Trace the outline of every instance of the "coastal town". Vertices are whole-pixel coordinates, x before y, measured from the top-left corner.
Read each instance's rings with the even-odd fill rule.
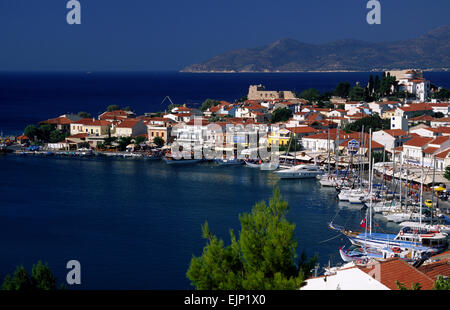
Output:
[[[165,111],[153,112],[137,115],[131,107],[107,106],[105,112],[95,116],[82,112],[61,115],[27,126],[20,136],[2,137],[0,152],[24,156],[94,157],[101,156],[150,160],[162,160],[169,165],[197,164],[203,162],[213,162],[218,165],[240,165],[250,168],[270,171],[282,179],[316,178],[321,187],[336,187],[338,202],[368,209],[360,234],[330,222],[330,228],[347,237],[352,244],[352,248],[339,250],[345,266],[327,268],[325,275],[309,279],[304,289],[399,289],[400,285],[396,285],[383,275],[389,275],[408,287],[419,281],[423,288],[431,288],[440,276],[450,276],[448,243],[450,205],[448,201],[450,182],[450,92],[434,85],[423,77],[422,70],[385,71],[381,76],[371,76],[367,85],[339,83],[334,91],[325,94],[311,88],[300,93],[290,90],[269,90],[263,85],[250,85],[246,96],[232,102],[210,99],[205,100],[201,106],[193,106],[170,104]],[[401,228],[390,236],[372,234],[372,227],[376,227],[375,213],[384,220],[395,223]],[[382,275],[377,278],[371,276],[371,266],[375,266]]]

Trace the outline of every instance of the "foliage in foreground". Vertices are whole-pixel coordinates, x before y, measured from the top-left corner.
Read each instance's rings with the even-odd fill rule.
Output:
[[[28,273],[24,266],[18,266],[12,276],[8,274],[5,278],[3,283],[1,287],[2,290],[19,291],[25,291],[48,290],[57,290],[57,279],[55,278],[47,264],[44,265],[40,260],[36,265],[33,265],[32,270],[31,277]]]
[[[256,204],[250,213],[239,214],[241,229],[238,240],[230,229],[231,245],[225,246],[223,241],[211,233],[207,222],[202,226],[203,237],[207,242],[200,257],[193,256],[187,275],[194,287],[201,290],[292,290],[299,289],[303,284],[305,279],[309,276],[317,261],[317,255],[308,260],[304,252],[296,264],[296,256],[297,242],[294,236],[295,224],[289,222],[286,218],[286,214],[289,208],[287,201],[282,200],[279,188],[275,188],[268,206],[263,200]]]

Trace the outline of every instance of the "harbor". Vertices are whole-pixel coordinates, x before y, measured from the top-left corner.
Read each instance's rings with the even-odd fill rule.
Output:
[[[0,193],[5,199],[0,215],[8,222],[3,233],[17,225],[24,229],[9,241],[3,240],[9,254],[0,261],[4,266],[13,266],[24,253],[34,253],[24,258],[23,262],[30,264],[46,253],[50,264],[57,265],[60,260],[77,257],[91,268],[86,288],[173,289],[188,289],[192,286],[186,278],[186,269],[193,254],[202,252],[201,226],[207,221],[222,240],[228,239],[230,228],[237,231],[239,215],[250,210],[259,201],[268,200],[274,188],[278,188],[290,205],[289,219],[294,224],[299,253],[317,254],[319,258],[314,275],[320,277],[352,264],[360,267],[397,258],[412,266],[426,266],[448,248],[449,184],[444,176],[450,146],[444,119],[433,119],[439,127],[425,127],[421,125],[412,132],[384,129],[383,121],[370,103],[358,102],[338,103],[325,109],[303,99],[278,100],[205,101],[202,107],[173,104],[163,112],[150,112],[139,115],[130,108],[111,105],[94,117],[85,112],[68,113],[49,119],[49,114],[15,135],[1,135],[1,168],[8,177],[1,182]],[[409,103],[422,109],[441,109],[441,104]],[[399,114],[405,102],[387,102]],[[275,121],[280,109],[288,115],[284,120]],[[144,269],[149,278],[135,281]],[[57,275],[64,276],[65,269],[55,269]],[[280,94],[272,91],[257,90],[263,94]],[[412,152],[418,146],[425,156]],[[391,140],[402,147],[391,148]]]

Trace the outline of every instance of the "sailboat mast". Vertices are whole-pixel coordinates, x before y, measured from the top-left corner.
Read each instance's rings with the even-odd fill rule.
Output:
[[[372,130],[370,127],[369,134],[369,155],[368,153],[369,159],[369,186],[370,192],[369,190],[370,208],[369,212],[370,214],[370,219],[369,223],[370,227],[370,235],[372,232],[372,186],[373,170],[372,172],[373,166],[372,161],[371,150],[372,134]]]
[[[434,198],[435,190],[434,192],[435,180],[435,171],[436,159],[434,155],[433,158],[433,176],[431,192],[432,192],[431,201],[431,225],[433,221],[433,214],[434,202]]]
[[[338,125],[337,130],[337,138],[335,142],[335,146],[336,162],[336,180],[338,179],[339,159],[339,127]]]
[[[399,188],[400,195],[399,199],[400,201],[400,209],[402,206],[402,165],[403,161],[401,156],[400,159],[400,169],[399,173],[400,189]]]
[[[422,155],[422,159],[421,176],[421,180],[420,197],[420,201],[419,212],[420,224],[422,224],[422,214],[423,196],[423,190],[424,172],[424,158]]]

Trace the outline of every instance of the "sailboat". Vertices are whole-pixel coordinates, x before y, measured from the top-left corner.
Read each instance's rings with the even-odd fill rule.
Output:
[[[338,181],[337,172],[336,175],[331,174],[330,169],[330,129],[328,129],[327,149],[328,153],[328,170],[326,174],[321,175],[317,176],[317,178],[322,187],[335,187],[338,185]],[[337,141],[339,141],[339,127],[337,130]],[[337,166],[338,160],[336,160],[336,173],[337,171]],[[338,146],[338,142],[336,142],[335,147],[335,149],[337,144]],[[336,149],[335,152],[336,154]]]
[[[409,227],[403,227],[397,234],[377,233],[372,232],[372,201],[370,201],[368,210],[362,227],[367,228],[362,232],[352,231],[336,225],[332,222],[329,225],[330,228],[341,233],[346,236],[353,245],[365,248],[371,248],[376,249],[386,256],[391,253],[400,257],[399,253],[403,253],[403,256],[413,259],[427,257],[440,252],[447,248],[447,235],[439,232],[431,232]],[[370,166],[369,173],[370,193],[372,193],[373,187],[373,167],[374,163],[371,158],[371,150],[369,153],[369,164]],[[368,232],[366,222],[367,216],[369,219],[369,230]],[[371,140],[371,129],[370,131],[370,138]]]

